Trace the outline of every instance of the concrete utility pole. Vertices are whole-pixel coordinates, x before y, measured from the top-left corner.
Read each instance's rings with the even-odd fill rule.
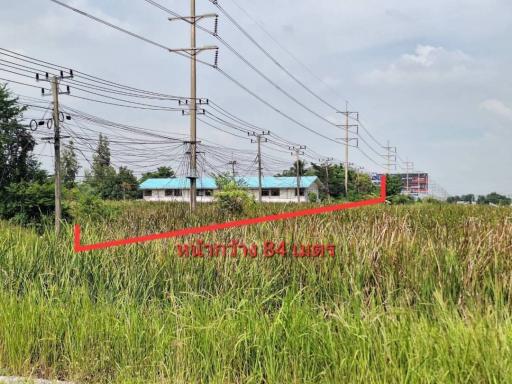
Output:
[[[270,135],[270,131],[264,131],[260,133],[248,133],[249,136],[255,136],[256,140],[251,139],[251,143],[257,143],[257,149],[258,171],[258,189],[259,191],[258,196],[258,200],[261,204],[262,200],[262,169],[263,171],[262,162],[262,158],[261,145],[262,141],[267,143],[268,139],[264,137]]]
[[[191,57],[191,71],[190,98],[190,139],[191,143],[190,152],[190,175],[189,177],[191,186],[190,193],[190,209],[195,211],[197,202],[197,122],[197,83],[196,79],[197,73],[197,63],[196,40],[196,5],[195,0],[190,0],[191,12],[190,16],[191,20],[191,49],[190,53]]]
[[[344,166],[345,176],[344,185],[345,191],[345,195],[348,199],[348,188],[349,166],[349,146],[351,141],[356,141],[356,147],[358,147],[358,138],[350,138],[350,128],[356,128],[356,134],[358,134],[358,124],[350,124],[349,119],[354,116],[356,121],[359,121],[359,112],[352,112],[348,110],[348,101],[346,104],[346,110],[343,112],[338,112],[345,116],[345,124],[337,127],[343,127],[345,130],[345,137],[338,139],[343,141],[345,145],[345,161]]]
[[[413,172],[414,168],[414,163],[409,161],[405,161],[407,162],[404,162],[406,170],[406,190],[409,195],[411,193],[410,186],[410,180],[409,182],[410,173]]]
[[[60,235],[62,215],[61,188],[61,177],[60,146],[60,126],[59,95],[59,85],[57,77],[55,76],[51,80],[53,101],[53,114],[54,136],[54,153],[55,161],[54,165],[55,181],[54,180],[55,188],[55,232],[58,237]]]
[[[211,17],[218,18],[217,14],[211,14],[196,16],[196,0],[190,0],[190,16],[186,17],[177,17],[169,18],[170,21],[177,20],[186,21],[191,25],[190,48],[174,49],[168,50],[171,52],[178,52],[190,54],[191,60],[190,98],[186,104],[189,104],[188,112],[190,116],[190,174],[188,178],[190,181],[190,207],[193,212],[196,208],[197,202],[197,143],[197,106],[203,104],[203,101],[197,99],[197,55],[204,50],[214,50],[218,51],[218,47],[212,46],[197,48],[196,43],[196,32],[197,22],[204,18]],[[217,63],[217,54],[214,67]]]
[[[300,146],[298,147],[290,147],[291,150],[293,150],[292,155],[295,155],[296,161],[296,171],[297,187],[296,185],[297,202],[300,203],[301,201],[301,197],[300,193],[301,187],[300,163],[300,156],[306,154],[302,151],[306,149],[306,146]]]
[[[328,198],[329,199],[330,199],[330,195],[329,178],[329,168],[331,164],[332,161],[334,161],[334,158],[327,158],[323,159],[319,159],[319,162],[325,167],[326,177],[326,190]]]
[[[235,168],[238,163],[236,160],[233,160],[228,163],[228,164],[232,166],[232,176],[234,180],[236,176],[236,172]]]
[[[61,92],[59,88],[59,79],[64,79],[73,78],[73,71],[69,70],[69,75],[64,75],[64,71],[60,71],[60,76],[51,76],[51,79],[49,73],[45,73],[44,79],[37,72],[36,76],[36,80],[50,82],[51,86],[51,92],[53,100],[53,108],[52,119],[54,131],[54,137],[43,138],[46,139],[53,140],[54,146],[54,167],[55,201],[55,230],[56,236],[59,236],[61,231],[62,211],[62,192],[61,169],[61,141],[62,137],[60,131],[61,116],[64,121],[64,115],[61,115],[59,107],[59,95],[64,94],[70,94],[70,87],[68,86],[66,92]],[[42,87],[42,96],[50,96],[45,93],[45,89]]]

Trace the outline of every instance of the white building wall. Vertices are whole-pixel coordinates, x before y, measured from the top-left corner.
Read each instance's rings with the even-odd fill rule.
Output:
[[[165,196],[165,190],[152,190],[152,196],[143,196],[144,201],[156,202],[160,201],[177,202],[190,202],[190,190],[182,190],[182,196]],[[297,202],[297,197],[295,194],[296,189],[280,189],[280,196],[263,196],[261,201],[271,203],[293,203]],[[315,193],[319,196],[319,187],[317,183],[315,183],[305,190],[305,196],[301,196],[301,202],[308,202],[308,193],[312,192]],[[197,201],[200,203],[209,203],[214,201],[214,196],[197,196]],[[251,189],[249,191],[257,202],[259,195],[258,189]]]
[[[161,201],[166,202],[190,202],[190,190],[182,190],[182,196],[165,196],[165,190],[152,190],[152,196],[143,196],[144,201],[157,202]],[[197,196],[197,201],[200,203],[206,203],[213,202],[213,196]]]

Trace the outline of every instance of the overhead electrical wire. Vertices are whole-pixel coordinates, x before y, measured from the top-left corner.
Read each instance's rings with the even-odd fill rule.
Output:
[[[221,69],[220,68],[216,68],[222,75],[250,94],[264,104],[293,123],[325,139],[335,143],[340,144],[340,142],[309,127],[284,112],[251,90],[236,79]],[[102,24],[115,29],[145,42],[164,49],[173,53],[181,54],[181,56],[190,57],[189,55],[174,51],[163,45],[155,42],[142,36],[129,31],[97,17],[89,14],[76,8],[70,6],[58,0],[49,0],[54,3],[62,6]],[[197,61],[210,67],[215,67],[208,63],[199,60]],[[332,125],[336,125],[328,120],[317,114],[320,117],[330,124]],[[364,156],[369,158],[369,156],[360,149]],[[377,164],[376,162],[372,160],[373,162]]]

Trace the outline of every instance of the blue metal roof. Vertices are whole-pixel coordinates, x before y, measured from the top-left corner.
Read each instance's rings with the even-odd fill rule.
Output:
[[[167,178],[165,179],[149,179],[139,185],[139,189],[144,190],[186,189],[190,189],[190,180],[186,178]],[[276,188],[283,189],[294,189],[297,185],[297,181],[295,177],[276,177],[268,176],[262,178],[262,187],[266,189]],[[218,189],[215,179],[211,177],[206,177],[197,179],[197,189]],[[249,189],[257,189],[259,186],[258,177],[242,177],[237,179],[242,186]],[[301,179],[301,188],[308,188],[319,179],[315,176],[303,176]]]

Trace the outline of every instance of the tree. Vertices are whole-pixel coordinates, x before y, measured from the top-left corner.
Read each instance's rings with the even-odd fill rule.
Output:
[[[138,190],[138,184],[137,179],[132,171],[126,167],[120,167],[117,177],[118,192],[116,196],[113,196],[113,198],[118,199],[136,199],[140,197],[140,193]]]
[[[117,186],[117,177],[115,169],[111,165],[111,158],[108,138],[100,133],[97,148],[93,157],[93,161],[91,173],[87,175],[86,182],[89,183],[97,195],[104,199],[112,199],[119,198],[120,194],[120,190]]]
[[[331,164],[326,167],[326,166],[313,163],[310,171],[313,175],[317,176],[324,186],[320,197],[324,199],[327,195],[327,190],[329,191],[329,195],[334,198],[338,198],[342,197],[345,193],[344,182],[345,179],[344,168],[342,164]],[[349,182],[350,180],[350,174],[349,176]],[[350,184],[349,187],[350,190]]]
[[[353,182],[356,193],[358,196],[359,194],[366,195],[371,194],[375,192],[375,185],[373,184],[370,176],[364,173],[355,173],[354,178],[354,182]],[[349,185],[349,190],[350,188],[350,183]]]
[[[388,197],[396,196],[401,194],[403,185],[402,180],[400,175],[389,175],[388,173],[387,178],[387,183],[386,187],[387,191],[386,192]]]
[[[100,133],[97,148],[93,157],[93,161],[91,173],[86,172],[86,183],[91,187],[94,194],[99,197],[106,200],[136,199],[140,197],[140,193],[138,190],[138,183],[137,179],[132,171],[126,167],[120,167],[118,173],[111,163],[111,158],[108,138]]]
[[[93,170],[108,167],[110,167],[111,157],[108,138],[100,133],[99,135],[98,146],[95,154],[93,157]]]
[[[27,107],[18,106],[18,100],[12,96],[6,85],[0,87],[0,192],[12,183],[17,183],[25,181],[43,181],[47,177],[46,173],[41,170],[39,164],[34,158],[32,153],[36,144],[30,130],[18,123]]]
[[[30,130],[18,123],[27,108],[18,106],[17,99],[13,98],[6,86],[0,86],[0,217],[6,219],[15,219],[18,223],[23,224],[40,220],[43,215],[49,214],[54,211],[53,184],[47,182],[48,177],[33,156],[33,151],[36,144]]]
[[[492,193],[491,193],[486,196],[479,196],[477,202],[479,204],[485,204],[490,205],[488,204],[500,205],[504,206],[507,205],[511,205],[512,203],[512,199],[509,198],[503,195],[501,195],[495,192],[494,192]]]
[[[294,162],[292,166],[289,170],[285,170],[275,176],[280,177],[293,177],[297,176],[297,169],[298,167],[300,177],[301,176],[312,175],[312,172],[306,168],[307,163],[305,161],[299,160]]]
[[[140,180],[141,183],[149,179],[168,178],[175,178],[175,174],[174,170],[170,167],[161,167],[156,170],[156,171],[152,172],[148,172],[143,174]]]
[[[78,163],[73,141],[70,141],[69,145],[65,147],[62,153],[62,162],[61,160],[62,167],[63,183],[65,187],[69,188],[73,188],[76,184],[76,178],[78,174],[80,167]]]

